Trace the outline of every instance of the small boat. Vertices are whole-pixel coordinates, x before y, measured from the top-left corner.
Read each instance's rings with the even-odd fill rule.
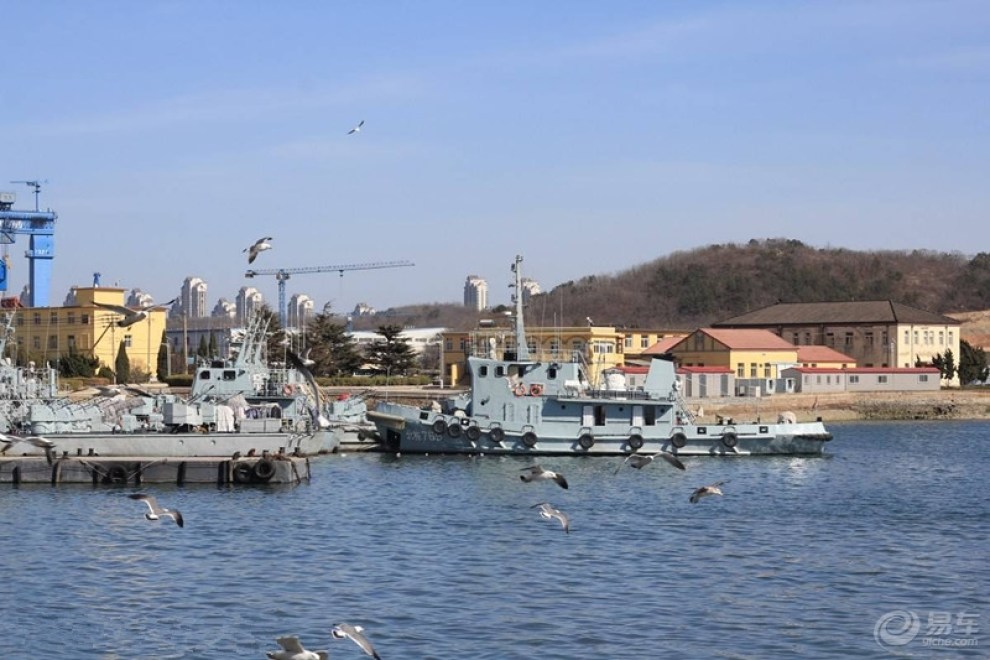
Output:
[[[592,387],[580,356],[568,361],[531,359],[527,343],[523,318],[520,265],[523,257],[517,256],[512,268],[515,274],[515,349],[497,355],[469,356],[467,370],[472,384],[467,394],[424,408],[384,401],[366,415],[375,423],[385,448],[405,453],[568,455],[623,455],[664,451],[679,455],[814,455],[823,453],[824,444],[833,437],[821,421],[798,423],[783,414],[776,423],[749,422],[721,419],[711,424],[701,424],[685,404],[673,361],[659,356],[651,361],[643,386],[632,390],[614,382],[603,388]]]
[[[336,451],[337,442],[322,411],[320,395],[313,380],[289,365],[271,366],[265,356],[266,320],[255,316],[242,336],[232,344],[233,358],[206,362],[196,368],[188,398],[125,386],[105,388],[101,395],[85,401],[74,401],[58,394],[57,373],[52,367],[14,366],[7,357],[0,364],[0,431],[15,436],[41,436],[53,442],[55,455],[169,457],[255,455],[306,455]],[[17,455],[43,453],[45,449],[17,441],[7,452]]]

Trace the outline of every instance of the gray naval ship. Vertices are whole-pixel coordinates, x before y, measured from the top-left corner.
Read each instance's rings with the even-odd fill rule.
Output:
[[[725,418],[714,424],[699,424],[684,402],[672,359],[653,358],[642,388],[630,389],[621,387],[594,388],[589,381],[587,368],[578,355],[571,361],[539,361],[531,359],[525,335],[521,289],[520,255],[514,262],[515,349],[500,356],[468,357],[467,371],[472,384],[468,393],[425,408],[382,401],[367,417],[374,422],[385,449],[409,453],[568,455],[623,455],[664,451],[679,455],[818,455],[832,436],[822,422],[796,423],[792,414],[782,414],[775,423],[751,422],[739,423]]]
[[[257,315],[234,345],[232,358],[207,362],[197,366],[188,398],[162,393],[157,394],[131,386],[106,387],[92,399],[77,401],[58,394],[57,371],[49,366],[15,366],[8,357],[0,359],[0,453],[11,455],[34,455],[54,451],[57,455],[171,457],[283,454],[309,455],[336,451],[338,442],[330,427],[316,382],[303,364],[271,365],[265,354],[266,322]],[[14,331],[9,317],[0,340],[0,354]]]

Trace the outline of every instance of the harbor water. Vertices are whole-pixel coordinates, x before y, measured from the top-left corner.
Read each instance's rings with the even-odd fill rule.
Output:
[[[834,424],[826,457],[686,458],[683,473],[660,460],[637,471],[617,458],[541,458],[540,463],[567,476],[567,491],[552,482],[522,483],[519,470],[535,461],[518,457],[443,457],[345,453],[313,459],[311,482],[293,486],[221,487],[202,485],[140,487],[184,515],[185,527],[144,519],[145,505],[125,497],[136,487],[20,485],[0,487],[0,658],[130,659],[135,658],[263,658],[279,635],[298,635],[308,649],[329,649],[333,658],[366,658],[353,642],[331,640],[332,623],[361,624],[383,658],[724,658],[985,657],[990,653],[990,568],[986,552],[990,519],[985,483],[990,470],[990,424],[982,422]],[[570,534],[531,506],[548,501],[570,516]],[[721,480],[724,494],[689,503],[694,488]]]

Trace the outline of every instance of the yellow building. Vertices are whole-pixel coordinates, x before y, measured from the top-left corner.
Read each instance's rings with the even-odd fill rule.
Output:
[[[14,308],[14,338],[18,355],[27,355],[36,360],[52,363],[73,348],[77,353],[95,356],[101,365],[113,370],[119,347],[123,341],[131,369],[143,371],[155,376],[158,356],[166,323],[166,310],[162,308],[151,310],[147,317],[126,328],[117,327],[116,322],[123,317],[114,311],[98,307],[94,303],[123,305],[125,289],[106,287],[81,287],[75,289],[75,304],[58,307],[32,308]]]
[[[680,367],[722,367],[730,369],[737,379],[778,379],[782,369],[794,366],[798,361],[798,348],[768,330],[744,329],[700,328],[668,349]]]
[[[638,357],[658,339],[670,334],[662,331],[617,329],[611,326],[580,326],[576,327],[526,328],[528,348],[532,360],[541,362],[583,360],[587,366],[588,377],[592,383],[598,383],[603,371],[625,363],[629,359]],[[462,384],[466,373],[466,360],[469,355],[495,355],[500,357],[515,350],[514,329],[505,327],[488,327],[470,331],[449,331],[443,333],[442,374],[445,384]]]

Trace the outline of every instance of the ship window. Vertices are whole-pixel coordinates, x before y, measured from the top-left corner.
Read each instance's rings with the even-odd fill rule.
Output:
[[[224,381],[232,381],[236,379],[236,372],[233,370],[224,370],[222,376]]]
[[[208,370],[204,370],[199,373],[199,379],[202,380],[209,380],[210,378],[210,373]]]
[[[605,405],[594,405],[594,422],[595,426],[604,426],[606,420],[605,409]]]
[[[485,365],[479,368],[479,376],[483,377],[487,377],[488,373],[488,367],[489,366]]]
[[[550,367],[547,372],[547,377],[550,381],[551,380],[555,379],[557,375],[557,369],[553,367]]]
[[[505,368],[501,365],[497,366],[496,367],[495,372],[495,376],[498,377],[504,377],[505,373]]]

